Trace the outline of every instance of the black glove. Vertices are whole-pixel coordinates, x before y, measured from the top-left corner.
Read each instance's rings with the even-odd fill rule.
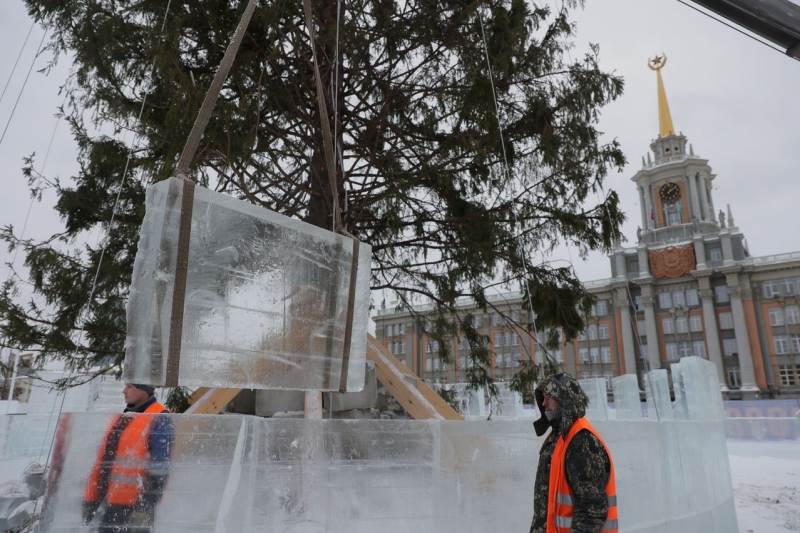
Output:
[[[149,475],[145,477],[144,485],[144,489],[139,502],[141,508],[146,511],[152,512],[156,505],[161,499],[166,485],[167,479],[167,475]]]
[[[84,501],[82,507],[82,516],[84,524],[87,525],[91,522],[98,510],[100,506],[101,501]]]

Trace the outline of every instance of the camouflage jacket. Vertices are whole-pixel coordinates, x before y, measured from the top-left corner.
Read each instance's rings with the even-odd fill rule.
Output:
[[[566,452],[565,465],[566,479],[573,493],[574,511],[572,533],[599,533],[608,513],[608,506],[605,488],[610,475],[610,460],[604,445],[591,433],[584,430],[574,436]],[[552,423],[543,416],[533,424],[539,437],[549,428],[553,429],[541,447],[534,491],[534,514],[530,533],[546,533],[546,527],[551,460],[559,438],[565,438],[574,422],[585,415],[588,399],[576,380],[567,374],[557,374],[549,377],[536,389],[535,393],[540,412],[544,414],[543,399],[545,394],[555,399],[561,407],[561,417]]]

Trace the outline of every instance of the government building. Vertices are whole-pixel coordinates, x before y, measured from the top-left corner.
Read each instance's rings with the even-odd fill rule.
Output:
[[[666,368],[688,355],[704,357],[715,363],[724,399],[781,397],[800,398],[800,252],[753,258],[729,207],[715,206],[712,185],[717,178],[707,160],[696,154],[684,135],[674,131],[660,70],[664,59],[656,57],[649,65],[657,74],[659,118],[659,133],[639,171],[631,178],[639,193],[641,225],[633,247],[616,246],[610,256],[611,278],[583,283],[598,300],[585,330],[575,341],[565,342],[549,355],[567,372],[579,378],[605,377],[610,387],[613,376],[636,372],[641,380],[646,370]],[[470,364],[469,347],[462,339],[452,339],[453,362],[445,365],[438,356],[439,346],[422,334],[414,315],[424,315],[425,307],[418,307],[413,315],[408,310],[380,309],[374,316],[377,338],[418,375],[433,383],[454,383],[466,381],[465,367]],[[476,315],[474,325],[492,341],[492,374],[497,381],[510,379],[522,358],[530,358],[535,365],[544,361],[543,343],[547,332],[538,332],[539,342],[525,329],[508,325],[523,314],[520,294],[494,294],[489,300],[497,312],[485,313],[466,300],[462,308]]]

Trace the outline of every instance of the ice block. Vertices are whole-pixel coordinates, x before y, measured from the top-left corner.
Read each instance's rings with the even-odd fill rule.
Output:
[[[649,372],[644,376],[644,380],[647,404],[648,408],[648,415],[651,420],[673,420],[667,371],[666,369],[657,369]]]
[[[607,385],[606,379],[602,378],[587,378],[579,380],[579,384],[586,394],[589,399],[589,404],[586,410],[586,418],[590,420],[601,420],[605,421],[609,419],[608,414]]]
[[[172,178],[148,187],[146,199],[147,212],[140,234],[127,312],[128,326],[123,376],[126,381],[168,386],[167,376],[177,374],[178,384],[193,387],[257,388],[336,391],[340,388],[343,361],[348,360],[347,391],[358,390],[364,385],[368,317],[371,246],[225,195]],[[185,265],[184,304],[180,306],[180,270],[178,247],[182,214],[191,211],[190,229],[183,229],[188,248],[188,261]],[[353,268],[357,273],[352,303],[349,298]],[[345,354],[345,336],[350,333],[350,351]],[[347,317],[350,304],[353,320],[349,327]],[[179,352],[177,371],[173,365]]]
[[[612,379],[612,383],[613,387],[616,416],[618,420],[642,420],[642,411],[639,393],[638,380],[636,374],[625,374]]]

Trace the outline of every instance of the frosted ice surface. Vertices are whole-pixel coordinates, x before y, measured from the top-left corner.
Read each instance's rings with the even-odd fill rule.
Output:
[[[503,418],[521,418],[528,416],[524,409],[521,396],[519,393],[511,390],[507,382],[501,382],[496,384],[498,389],[498,398],[491,401],[491,406],[493,418],[496,416]]]
[[[468,389],[467,384],[463,383],[450,385],[450,388],[456,390],[457,394],[456,398],[459,405],[459,412],[466,417],[475,417],[484,419],[489,415],[486,406],[484,389],[481,387],[475,390]]]
[[[689,413],[686,398],[685,384],[683,378],[681,363],[674,363],[670,365],[673,384],[673,389],[675,398],[674,407],[674,417],[678,420],[689,420]]]
[[[341,375],[351,271],[353,267],[353,240],[213,191],[195,186],[182,333],[179,384],[189,386],[323,390],[338,390]],[[184,182],[175,177],[147,188],[147,212],[140,234],[128,308],[128,333],[126,341],[125,380],[160,385],[165,384],[180,212]],[[369,297],[370,247],[360,242],[357,281],[347,383],[349,390],[357,390],[364,384]]]
[[[642,411],[639,392],[638,380],[636,374],[627,374],[615,377],[612,381],[616,414],[617,420],[638,420],[642,419]]]
[[[684,383],[685,398],[690,420],[724,420],[725,414],[716,371],[714,363],[696,356],[681,358],[681,376]]]
[[[178,533],[234,532],[405,533],[483,533],[487,531],[526,531],[530,526],[538,452],[543,439],[536,437],[529,421],[302,420],[261,418],[245,416],[167,415],[173,420],[175,436],[168,483],[163,498],[156,509],[154,530]],[[648,423],[641,421],[601,421],[593,423],[611,450],[616,470],[621,529],[627,533],[738,532],[722,423]],[[102,438],[114,416],[80,413],[63,415],[54,452],[41,531],[83,533],[93,531],[81,521],[81,499]]]
[[[644,376],[645,391],[649,418],[653,420],[673,420],[667,369],[657,369],[649,372]]]
[[[589,398],[589,404],[586,410],[586,418],[590,420],[608,420],[607,381],[603,378],[588,378],[579,380],[579,384]]]

